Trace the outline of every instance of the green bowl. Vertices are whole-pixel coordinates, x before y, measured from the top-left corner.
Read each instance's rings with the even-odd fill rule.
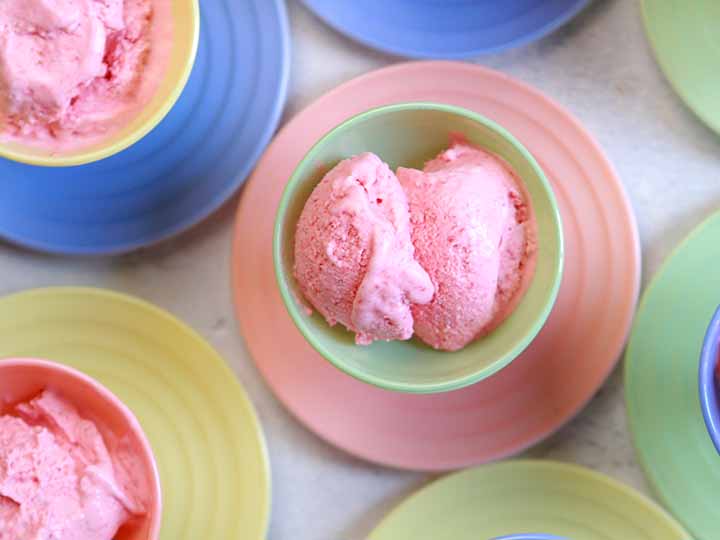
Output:
[[[309,343],[325,358],[341,370],[362,381],[385,389],[414,393],[433,393],[455,390],[485,379],[507,365],[527,347],[543,326],[555,302],[562,276],[563,254],[562,226],[556,201],[547,178],[531,154],[507,131],[487,118],[462,108],[432,103],[406,103],[377,108],[351,118],[329,132],[312,148],[296,168],[285,189],[277,212],[273,242],[273,252],[276,275],[283,300],[292,319]],[[328,168],[343,159],[367,151],[376,153],[394,170],[399,166],[422,168],[423,164],[448,146],[451,135],[460,133],[471,142],[503,158],[522,180],[536,216],[538,248],[535,273],[523,298],[509,317],[489,335],[456,352],[436,351],[416,339],[408,341],[376,342],[369,346],[355,346],[353,334],[340,325],[331,328],[319,313],[308,316],[301,302],[303,296],[293,276],[295,227],[307,199]]]

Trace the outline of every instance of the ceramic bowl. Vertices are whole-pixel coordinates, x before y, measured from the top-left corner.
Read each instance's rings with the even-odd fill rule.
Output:
[[[104,159],[122,151],[140,140],[161,122],[178,100],[189,78],[196,56],[199,38],[200,17],[198,0],[171,0],[163,2],[154,2],[154,19],[160,22],[152,25],[152,39],[153,45],[148,62],[158,64],[159,77],[151,80],[144,80],[139,92],[147,95],[147,103],[136,113],[130,115],[127,122],[121,129],[109,133],[107,137],[94,138],[86,144],[81,142],[59,150],[41,145],[30,145],[5,141],[0,143],[0,157],[27,164],[40,166],[61,167],[81,165]]]
[[[277,211],[273,243],[274,264],[281,295],[291,317],[308,342],[325,358],[350,375],[375,386],[397,391],[416,393],[431,393],[455,390],[486,378],[506,366],[524,350],[543,326],[555,302],[561,280],[563,261],[563,235],[558,207],[548,180],[531,154],[505,129],[479,114],[453,106],[431,103],[404,103],[374,109],[349,119],[324,136],[308,153],[295,170],[287,185]],[[448,146],[451,137],[460,134],[470,142],[505,159],[521,180],[531,204],[537,225],[537,251],[534,274],[522,298],[510,316],[488,335],[456,352],[437,351],[415,339],[408,341],[376,342],[369,346],[354,345],[354,335],[339,325],[331,328],[319,314],[308,315],[302,303],[303,296],[293,277],[294,234],[297,221],[308,197],[327,170],[343,159],[364,152],[374,152],[394,170],[399,166],[422,168],[423,164]]]
[[[130,410],[112,393],[96,381],[80,372],[68,367],[42,359],[13,358],[0,360],[0,415],[17,403],[31,399],[46,389],[52,389],[75,406],[83,417],[94,422],[102,434],[107,433],[119,438],[128,437],[131,446],[140,458],[149,490],[147,494],[148,507],[145,515],[122,526],[114,540],[155,540],[159,538],[162,514],[162,501],[159,474],[151,447],[138,421]]]
[[[720,404],[718,400],[718,386],[716,378],[717,368],[720,357],[720,306],[715,313],[707,329],[700,357],[699,368],[699,395],[702,412],[709,435],[719,454],[720,452]]]
[[[553,535],[545,534],[530,533],[530,534],[509,535],[507,536],[497,537],[491,540],[566,540],[565,538]]]

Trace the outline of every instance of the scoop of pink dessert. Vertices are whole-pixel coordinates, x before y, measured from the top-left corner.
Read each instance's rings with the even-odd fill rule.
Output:
[[[0,135],[2,139],[31,143],[41,142],[50,146],[72,144],[78,138],[100,136],[119,126],[136,106],[141,78],[145,76],[150,45],[150,28],[153,13],[152,0],[0,0]]]
[[[411,305],[429,303],[434,291],[429,277],[415,258],[411,238],[407,199],[396,177],[386,164],[373,154],[365,153],[341,162],[324,176],[307,200],[296,228],[294,275],[305,297],[325,318],[330,325],[340,323],[356,334],[356,343],[365,345],[377,340],[407,340],[414,334]]]
[[[137,473],[141,468],[139,461],[122,442],[105,440],[94,423],[82,417],[71,404],[52,391],[47,390],[35,399],[18,405],[0,418],[0,540],[50,539],[55,540],[112,540],[121,526],[134,516],[145,513],[144,497],[148,488]]]
[[[411,219],[412,237],[418,261],[431,277],[436,293],[430,304],[412,306],[416,334],[433,348],[451,351],[458,350],[492,330],[512,309],[514,297],[521,287],[528,259],[535,250],[534,229],[528,222],[528,207],[513,173],[504,162],[492,154],[458,140],[433,160],[426,164],[423,171],[405,168],[398,168],[397,176],[408,198]]]

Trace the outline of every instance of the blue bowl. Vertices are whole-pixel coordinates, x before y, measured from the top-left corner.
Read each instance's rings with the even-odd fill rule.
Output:
[[[527,533],[525,534],[511,535],[507,536],[497,537],[491,540],[566,540],[565,538],[553,535],[534,533]]]
[[[699,394],[701,407],[707,430],[719,454],[720,452],[720,407],[718,401],[718,391],[715,374],[718,362],[720,349],[720,306],[716,311],[710,323],[706,332],[700,357],[699,368]]]

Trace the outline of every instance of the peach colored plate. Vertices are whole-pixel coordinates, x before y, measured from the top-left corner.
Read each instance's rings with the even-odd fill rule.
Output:
[[[515,454],[543,439],[566,423],[588,402],[615,365],[627,338],[639,290],[640,264],[639,243],[635,219],[619,179],[598,145],[572,116],[537,91],[502,74],[471,64],[448,62],[417,62],[394,65],[359,77],[326,94],[291,120],[268,148],[244,192],[237,217],[233,257],[233,282],[237,315],[253,359],[280,401],[306,426],[327,441],[363,459],[394,467],[421,470],[447,470],[481,463]],[[370,108],[405,101],[435,101],[465,107],[487,116],[507,128],[532,152],[549,177],[559,201],[566,243],[566,268],[558,300],[546,326],[519,359],[493,377],[465,389],[436,395],[406,395],[371,387],[338,371],[306,343],[286,312],[275,282],[271,249],[274,214],[284,187],[300,159],[323,134],[349,117]]]

